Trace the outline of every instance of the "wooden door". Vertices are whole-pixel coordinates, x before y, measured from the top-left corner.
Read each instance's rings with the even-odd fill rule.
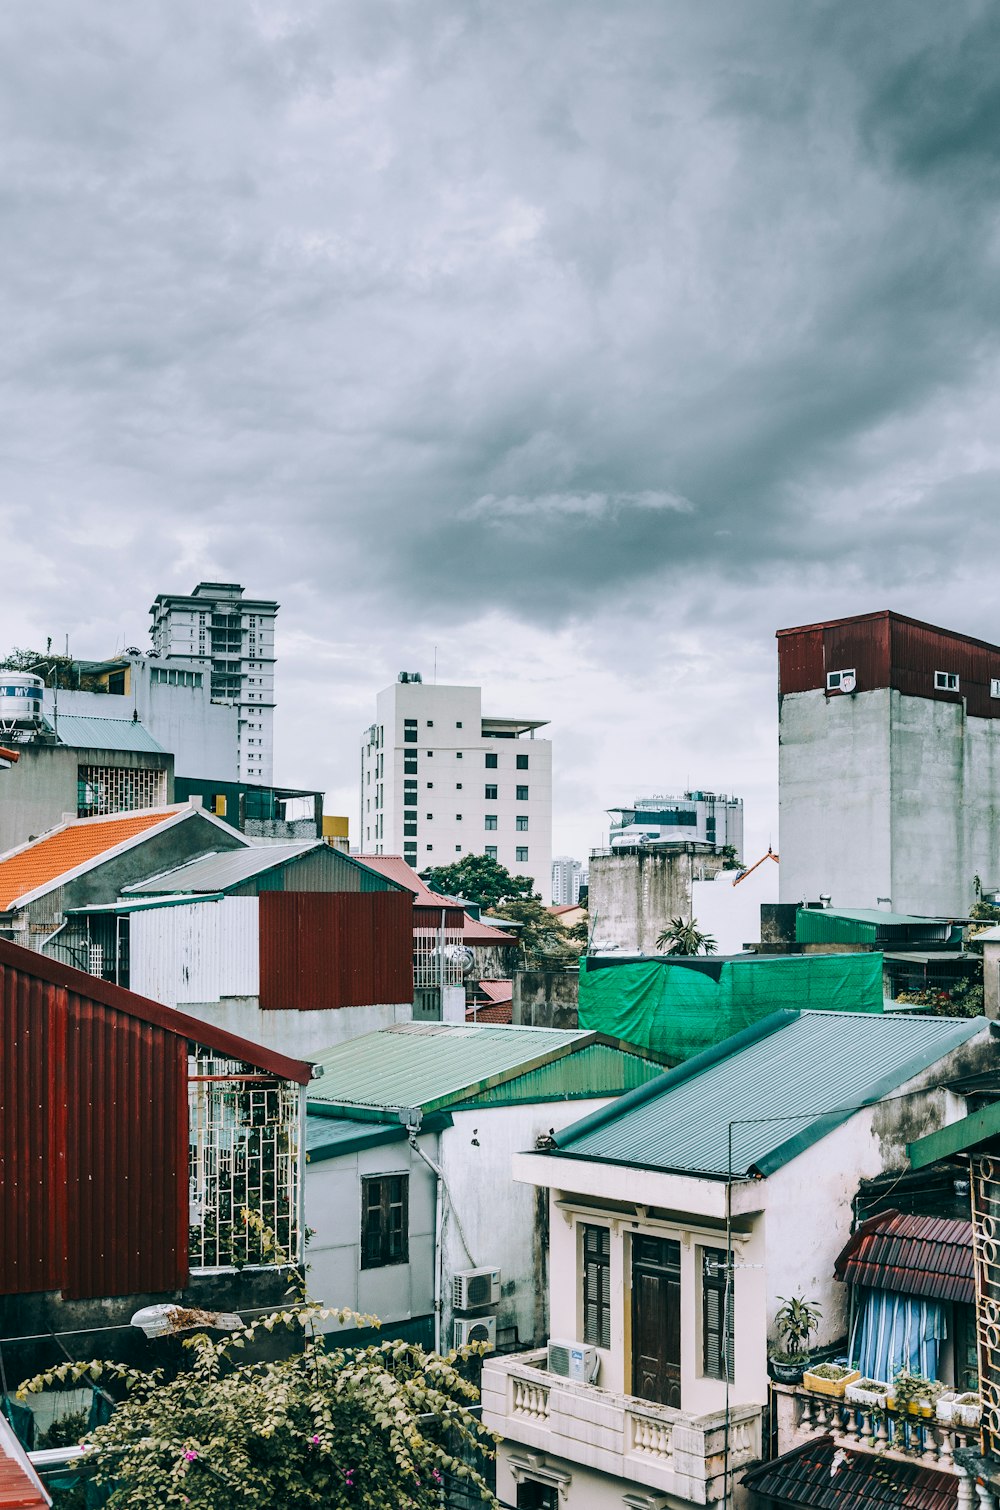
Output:
[[[632,1393],[637,1397],[676,1408],[681,1406],[680,1365],[680,1245],[678,1241],[649,1237],[637,1237],[632,1242]]]

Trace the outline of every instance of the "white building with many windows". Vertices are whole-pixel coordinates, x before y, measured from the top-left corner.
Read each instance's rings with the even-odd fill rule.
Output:
[[[551,870],[551,900],[553,905],[572,905],[579,902],[584,876],[581,862],[569,856],[558,856],[553,859]]]
[[[151,631],[155,656],[164,661],[205,662],[210,669],[212,702],[235,706],[238,713],[239,780],[267,785],[273,780],[274,628],[278,604],[272,600],[243,599],[244,587],[233,583],[201,582],[190,595],[158,594],[150,610],[153,621]]]
[[[376,721],[362,736],[360,831],[366,853],[400,854],[417,869],[449,865],[469,854],[488,854],[515,875],[531,876],[546,902],[551,876],[551,741],[534,737],[547,720],[484,716],[480,687],[424,684],[418,673],[403,672],[395,684],[378,694]]]

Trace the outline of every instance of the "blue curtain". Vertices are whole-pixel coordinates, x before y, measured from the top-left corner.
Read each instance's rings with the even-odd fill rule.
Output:
[[[877,1290],[860,1289],[859,1294],[862,1302],[855,1320],[850,1347],[851,1366],[859,1368],[864,1377],[891,1383],[896,1373],[903,1367],[934,1381],[938,1376],[939,1343],[947,1334],[944,1308],[939,1302]]]

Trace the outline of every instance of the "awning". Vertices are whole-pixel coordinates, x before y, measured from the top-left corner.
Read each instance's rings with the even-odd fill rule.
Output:
[[[837,1258],[835,1266],[836,1277],[844,1282],[868,1288],[942,1301],[973,1303],[975,1296],[971,1221],[906,1215],[891,1210],[871,1218],[860,1226]]]
[[[768,1463],[752,1468],[743,1476],[742,1485],[770,1506],[800,1510],[957,1510],[958,1476],[895,1460],[889,1466],[881,1456],[838,1450],[830,1436],[823,1436]]]

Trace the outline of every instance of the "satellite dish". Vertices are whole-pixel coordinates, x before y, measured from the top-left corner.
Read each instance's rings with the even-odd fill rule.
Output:
[[[842,675],[840,683],[840,690],[844,693],[850,694],[856,690],[856,675],[852,672],[847,672]]]

